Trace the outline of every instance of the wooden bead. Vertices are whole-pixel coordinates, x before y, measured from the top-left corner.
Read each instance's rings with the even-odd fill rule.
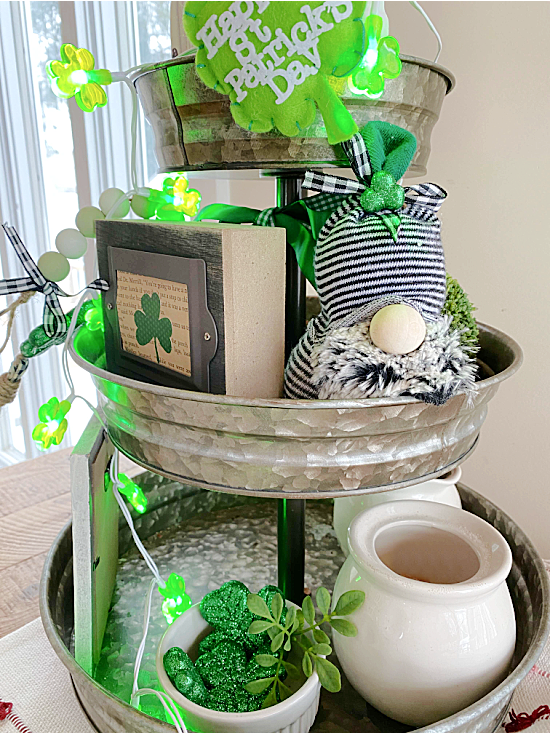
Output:
[[[424,341],[426,334],[426,326],[424,320],[418,311],[406,304],[394,304],[382,308],[373,316],[370,327],[370,335],[374,344],[384,352],[392,354],[407,354],[418,348]]]

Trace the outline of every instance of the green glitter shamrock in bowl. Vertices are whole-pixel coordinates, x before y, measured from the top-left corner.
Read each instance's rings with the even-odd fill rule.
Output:
[[[176,573],[172,573],[169,577],[164,588],[159,587],[159,592],[165,599],[162,604],[162,611],[168,623],[171,624],[188,609],[193,605],[190,597],[185,591],[185,582],[183,578]]]
[[[40,450],[44,451],[49,449],[53,445],[59,445],[64,437],[68,424],[66,416],[71,407],[71,403],[67,400],[59,401],[57,397],[52,397],[38,409],[38,414],[39,422],[34,428],[32,434],[32,438]]]
[[[112,81],[111,72],[105,69],[94,69],[95,61],[93,55],[87,49],[77,48],[71,44],[63,44],[60,49],[61,61],[55,60],[48,62],[46,69],[50,82],[52,90],[57,97],[68,99],[74,96],[79,106],[83,111],[91,112],[97,107],[104,107],[107,103],[107,96],[101,85],[109,85]]]

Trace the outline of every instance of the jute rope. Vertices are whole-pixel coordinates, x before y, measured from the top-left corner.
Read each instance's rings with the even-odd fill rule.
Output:
[[[0,349],[0,354],[4,351],[11,336],[15,315],[17,308],[27,302],[35,293],[35,291],[27,291],[23,293],[14,301],[10,305],[0,312],[0,317],[9,314],[5,339]]]
[[[14,359],[8,371],[0,376],[0,407],[12,403],[16,396],[22,377],[28,366],[29,362],[28,358],[19,353]],[[6,308],[0,312],[0,317],[9,313],[6,336],[0,350],[0,354],[4,351],[11,336],[16,311],[19,306],[24,304],[34,295],[34,291],[27,291],[22,294]]]

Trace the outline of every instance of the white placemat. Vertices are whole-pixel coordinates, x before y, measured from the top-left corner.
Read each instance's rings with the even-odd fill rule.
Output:
[[[95,733],[85,717],[75,696],[69,674],[51,647],[43,629],[41,620],[38,619],[0,640],[0,701],[13,704],[12,713],[0,723],[0,733],[13,733],[18,730],[22,733]],[[5,715],[5,707],[0,706],[0,719]]]
[[[0,733],[95,733],[83,713],[75,697],[69,674],[49,644],[40,620],[38,619],[0,640]],[[548,643],[538,662],[518,688],[512,702],[512,712],[507,715],[503,728],[503,733],[514,733],[525,730],[535,733],[550,732],[550,643]],[[5,711],[2,703],[13,704],[11,715],[4,719]]]

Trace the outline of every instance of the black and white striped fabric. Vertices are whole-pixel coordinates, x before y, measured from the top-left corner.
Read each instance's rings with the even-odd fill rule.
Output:
[[[43,320],[44,329],[47,335],[53,338],[63,336],[67,330],[66,319],[60,304],[59,296],[69,297],[56,283],[45,278],[30,255],[15,229],[4,222],[2,226],[6,235],[28,275],[27,277],[15,278],[0,281],[0,295],[5,295],[30,291],[42,292],[45,297]],[[86,287],[98,290],[109,290],[109,285],[105,280],[96,279]]]
[[[321,303],[321,314],[310,321],[306,333],[290,355],[285,374],[285,396],[296,399],[315,399],[318,395],[312,381],[311,353],[314,346],[324,339],[328,331],[368,320],[385,305],[404,302],[418,310],[427,322],[438,320],[446,297],[446,271],[437,213],[447,193],[437,185],[428,183],[405,188],[405,207],[397,213],[400,220],[396,242],[384,220],[386,216],[395,216],[397,212],[385,211],[369,214],[360,205],[360,194],[367,188],[366,183],[308,171],[303,186],[319,191],[325,205],[329,197],[341,199],[339,205],[327,220],[319,235],[314,260],[316,287]],[[359,134],[344,146],[356,174],[365,179],[370,173],[367,151]],[[308,200],[308,206],[313,204],[315,197]]]

